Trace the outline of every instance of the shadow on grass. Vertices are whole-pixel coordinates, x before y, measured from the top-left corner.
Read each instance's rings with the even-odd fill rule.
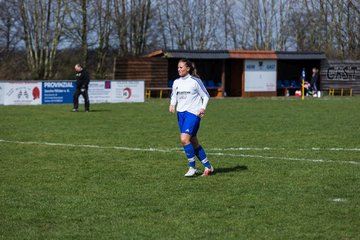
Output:
[[[238,172],[248,170],[248,167],[247,166],[243,166],[237,165],[237,166],[225,168],[215,168],[215,170],[214,174],[218,174],[234,172]]]
[[[90,112],[111,112],[111,110],[105,109],[101,109],[97,110],[90,110]]]
[[[98,110],[90,110],[90,114],[92,112],[110,112],[111,110],[104,109],[100,109]]]

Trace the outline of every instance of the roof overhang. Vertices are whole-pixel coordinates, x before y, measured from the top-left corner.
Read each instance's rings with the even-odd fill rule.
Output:
[[[277,57],[274,51],[262,50],[229,50],[229,54],[231,59],[269,59],[276,60],[277,58]]]
[[[143,56],[146,57],[160,57],[178,59],[186,58],[189,59],[253,59],[259,59],[282,60],[322,60],[326,59],[326,55],[322,52],[292,52],[282,51],[260,50],[220,50],[216,51],[212,50],[158,50]]]
[[[282,51],[278,51],[277,53],[276,51],[277,58],[280,60],[322,60],[326,59],[326,55],[322,52],[294,52],[288,51],[290,52]]]
[[[220,51],[204,50],[158,50],[144,56],[147,57],[159,57],[172,58],[179,59],[183,58],[190,59],[229,59],[229,55],[228,51],[224,51],[218,50]]]

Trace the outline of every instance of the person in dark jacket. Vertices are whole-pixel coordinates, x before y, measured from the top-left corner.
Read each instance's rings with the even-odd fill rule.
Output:
[[[312,70],[312,74],[310,84],[312,92],[312,95],[315,96],[317,95],[317,90],[318,92],[317,86],[319,79],[319,75],[318,73],[319,71],[315,66]]]
[[[73,96],[73,112],[77,112],[78,110],[79,96],[82,95],[84,99],[85,105],[85,112],[89,112],[90,108],[90,105],[88,93],[88,87],[90,80],[90,78],[88,72],[83,68],[81,64],[77,64],[75,65],[76,77],[76,88],[75,92]]]

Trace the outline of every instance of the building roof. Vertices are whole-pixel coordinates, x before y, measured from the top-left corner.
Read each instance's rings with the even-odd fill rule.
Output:
[[[282,60],[319,60],[326,59],[326,55],[322,52],[304,52],[286,51],[277,51],[276,54],[277,55],[277,59]]]
[[[144,56],[147,57],[158,57],[175,58],[179,58],[198,59],[229,59],[229,55],[228,51],[224,51],[220,50],[219,51],[211,50],[159,50],[146,55]]]
[[[194,59],[254,59],[293,60],[319,60],[326,59],[325,53],[321,52],[293,52],[264,50],[158,50],[143,56],[146,57],[155,57],[174,58],[179,59],[183,58]]]
[[[235,59],[277,59],[277,57],[274,51],[266,50],[229,50],[228,53],[229,51],[230,58]]]

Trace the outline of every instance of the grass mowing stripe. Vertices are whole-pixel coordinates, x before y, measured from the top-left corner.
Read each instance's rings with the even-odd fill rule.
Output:
[[[36,142],[32,141],[31,142],[15,141],[0,139],[0,142],[23,144],[45,145],[52,146],[75,147],[89,148],[108,149],[112,149],[130,151],[154,152],[161,152],[165,153],[176,152],[182,152],[181,148],[177,150],[173,149],[168,149],[146,148],[123,147],[113,146],[110,147],[95,145],[68,144],[62,143]],[[283,160],[300,161],[317,162],[324,163],[333,163],[352,164],[356,165],[360,163],[355,161],[338,161],[332,160],[316,159],[296,158],[288,157],[266,156],[261,155],[241,154],[218,153],[214,152],[207,152],[208,155],[220,156],[237,157],[247,157],[254,158],[273,159]],[[251,147],[246,149],[252,149]],[[257,147],[253,149],[258,149]],[[210,151],[213,149],[209,149]],[[221,149],[216,149],[219,150]]]
[[[72,105],[0,106],[0,139],[26,142],[71,143],[72,147],[62,146],[7,143],[0,141],[0,239],[202,239],[359,239],[360,233],[360,171],[357,165],[342,162],[359,162],[360,134],[360,97],[333,97],[327,99],[307,98],[303,101],[293,98],[213,99],[210,103],[199,133],[199,138],[217,171],[212,177],[184,178],[188,164],[178,139],[179,134],[175,115],[168,112],[169,99],[150,99],[144,103],[124,104],[93,104],[93,111],[87,114],[70,112]],[[299,161],[290,161],[294,158],[310,160],[337,160],[331,163]],[[133,150],[110,148],[111,146],[129,147]],[[200,171],[203,166],[197,162]]]

